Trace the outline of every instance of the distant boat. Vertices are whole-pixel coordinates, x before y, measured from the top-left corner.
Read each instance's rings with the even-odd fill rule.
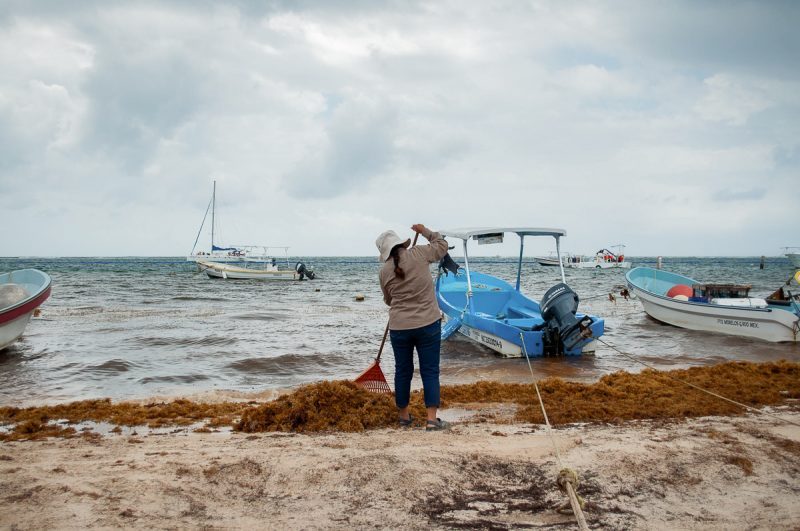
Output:
[[[0,275],[0,351],[16,341],[23,333],[34,311],[51,295],[51,278],[47,274],[35,269],[22,269]]]
[[[629,289],[639,298],[646,313],[656,320],[684,328],[756,338],[774,342],[797,342],[800,337],[800,304],[797,300],[779,301],[749,297],[750,285],[718,284],[703,284],[684,276],[662,270],[638,266],[627,273],[626,278]]]
[[[596,252],[594,256],[585,256],[575,255],[564,257],[564,265],[569,268],[588,269],[615,269],[619,268],[628,269],[632,266],[629,261],[625,261],[624,250],[625,245],[620,244],[613,246],[617,251],[616,253],[605,248]]]
[[[793,267],[800,269],[800,247],[785,247],[784,250],[786,251],[785,255],[789,260]]]
[[[548,355],[576,355],[594,352],[597,338],[604,334],[604,321],[600,317],[577,313],[578,297],[565,283],[563,267],[561,271],[562,281],[549,289],[539,303],[527,297],[520,290],[524,238],[531,236],[546,236],[555,238],[557,250],[559,239],[567,233],[561,229],[537,228],[489,228],[440,230],[444,237],[462,239],[464,256],[464,268],[459,267],[447,254],[440,264],[440,272],[435,285],[439,307],[443,313],[442,340],[457,332],[495,351],[505,357],[530,357]],[[496,277],[470,270],[468,254],[468,241],[473,238],[479,245],[503,242],[504,233],[513,233],[520,237],[520,248],[515,287]]]
[[[197,261],[198,267],[211,278],[215,278],[235,280],[263,280],[267,281],[290,280],[288,281],[313,280],[315,276],[314,272],[306,268],[302,262],[298,262],[293,269],[278,269],[277,265],[274,261],[268,265],[259,267],[238,267],[233,265],[221,263]]]
[[[288,247],[252,245],[217,245],[215,232],[216,224],[216,181],[214,181],[211,199],[203,218],[202,222],[192,249],[186,261],[195,262],[201,261],[206,262],[231,263],[258,262],[271,263],[274,258],[271,250],[278,250],[287,255]],[[211,240],[210,249],[203,251],[196,251],[197,245],[204,227],[209,211],[211,212]]]
[[[535,261],[540,265],[550,267],[557,267],[563,263],[567,260],[569,255],[565,254],[561,256],[561,260],[559,260],[559,257],[551,253],[549,256],[544,257],[540,256],[534,257],[534,261]]]

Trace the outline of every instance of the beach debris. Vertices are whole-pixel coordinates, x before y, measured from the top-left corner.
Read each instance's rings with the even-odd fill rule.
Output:
[[[365,299],[365,295],[362,293],[356,293],[355,296],[355,301],[364,301]]]
[[[115,404],[108,400],[90,400],[57,405],[26,408],[0,407],[0,441],[82,436],[74,428],[52,421],[57,418],[72,424],[84,421],[108,422],[119,425],[185,426],[206,420],[214,425],[216,419],[224,419],[237,430],[247,432],[309,432],[332,431],[354,432],[397,426],[397,410],[391,395],[370,393],[350,381],[327,381],[304,386],[265,404],[230,402],[211,404],[179,400],[172,402],[144,404],[125,402]],[[750,406],[778,405],[800,397],[800,363],[781,361],[767,363],[729,362],[713,366],[665,371],[645,370],[640,373],[618,372],[604,376],[595,383],[568,382],[557,378],[547,378],[538,382],[551,424],[590,422],[620,423],[627,420],[650,419],[673,419],[717,415],[739,415],[746,412],[741,407],[708,395],[673,379],[678,378]],[[460,405],[479,410],[481,404],[515,404],[514,421],[540,424],[544,421],[533,384],[521,384],[482,381],[470,384],[441,387],[442,408]],[[422,391],[413,391],[411,399],[411,415],[417,419],[426,418]],[[129,436],[138,435],[134,429]]]
[[[397,425],[397,409],[391,395],[371,393],[352,382],[344,381],[328,381],[303,386],[290,394],[282,396],[272,402],[245,411],[235,429],[246,432],[277,431],[309,432],[330,431],[359,432],[369,429],[390,427]],[[411,416],[420,419],[425,418],[425,411],[420,392],[412,395]]]
[[[609,293],[608,296],[608,300],[611,302],[616,303],[616,298],[613,293]]]

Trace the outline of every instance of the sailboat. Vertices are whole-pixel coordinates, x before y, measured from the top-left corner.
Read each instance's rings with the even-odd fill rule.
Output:
[[[315,278],[313,270],[301,262],[297,262],[294,267],[290,266],[288,251],[289,247],[277,246],[243,245],[228,246],[218,245],[215,239],[216,217],[216,181],[214,181],[211,200],[207,208],[192,249],[187,257],[187,261],[196,262],[199,270],[206,273],[210,278],[214,278],[238,280],[302,280]],[[197,246],[210,210],[211,214],[211,245],[209,251],[197,250]],[[282,252],[287,267],[279,268],[277,258],[271,253],[274,249]]]

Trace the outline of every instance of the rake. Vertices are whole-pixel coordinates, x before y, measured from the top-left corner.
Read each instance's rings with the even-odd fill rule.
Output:
[[[381,357],[389,330],[389,323],[387,322],[383,336],[377,356],[371,365],[354,380],[356,384],[370,392],[379,393],[391,394],[392,392],[390,387],[380,366],[380,361]],[[416,233],[411,246],[415,246],[420,233]]]
[[[356,384],[370,392],[391,394],[392,392],[390,387],[380,366],[380,360],[389,330],[389,323],[387,322],[377,357],[375,359],[371,365],[354,380]]]

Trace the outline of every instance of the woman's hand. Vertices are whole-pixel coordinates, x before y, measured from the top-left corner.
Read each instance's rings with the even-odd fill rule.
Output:
[[[422,233],[426,231],[428,229],[423,225],[425,224],[415,224],[411,226],[412,231],[416,232],[417,233]]]

